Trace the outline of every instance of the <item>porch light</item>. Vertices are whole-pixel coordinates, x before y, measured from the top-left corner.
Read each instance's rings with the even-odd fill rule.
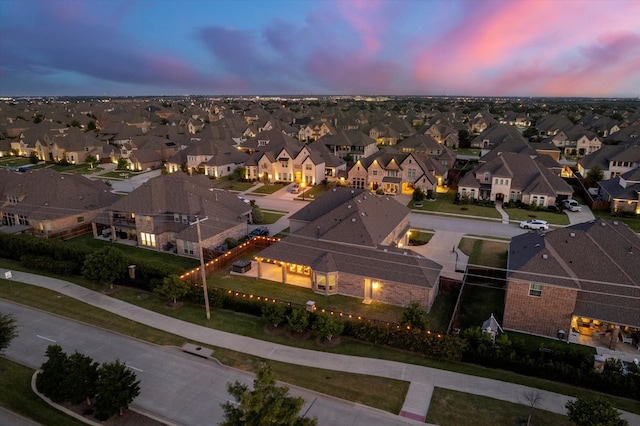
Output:
[[[373,290],[377,290],[379,287],[379,283],[376,281],[372,283],[372,286]]]

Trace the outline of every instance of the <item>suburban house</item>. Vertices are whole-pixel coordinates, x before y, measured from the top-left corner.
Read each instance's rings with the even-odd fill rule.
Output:
[[[530,127],[532,123],[530,118],[527,113],[520,113],[511,111],[506,113],[503,118],[499,119],[499,123],[513,126],[521,128],[526,128]]]
[[[536,130],[538,130],[539,135],[544,136],[550,136],[555,135],[562,130],[567,130],[573,127],[574,123],[570,120],[567,117],[555,114],[549,114],[536,122],[535,125]]]
[[[243,150],[249,150],[251,154],[245,164],[247,179],[256,179],[267,183],[272,182],[303,182],[309,185],[316,185],[324,180],[326,173],[326,163],[324,158],[326,151],[322,153],[314,148],[315,144],[306,145],[280,132],[265,132],[260,134],[253,140],[247,140],[242,146]]]
[[[595,339],[604,339],[610,348],[620,342],[624,344],[638,344],[640,320],[640,237],[624,223],[602,219],[592,221],[554,230],[546,233],[530,232],[514,237],[511,241],[508,254],[506,302],[503,323],[503,328],[527,333],[573,341],[581,335],[587,335]]]
[[[602,142],[595,132],[588,130],[581,125],[576,125],[566,129],[560,130],[555,134],[546,139],[558,147],[562,152],[562,156],[577,156],[581,157],[592,153],[601,148]]]
[[[471,199],[488,200],[496,202],[505,201],[520,201],[524,203],[545,207],[552,206],[561,200],[570,198],[574,191],[558,174],[554,173],[537,158],[525,153],[503,153],[486,162],[482,163],[463,177],[458,184],[458,193],[463,197],[467,197]]]
[[[596,167],[600,167],[603,172],[603,180],[610,179],[640,167],[640,138],[632,138],[627,141],[616,145],[604,145],[598,150],[582,158],[578,163],[578,170],[583,177],[586,177],[590,170]]]
[[[309,123],[301,127],[298,133],[298,139],[302,141],[314,141],[326,135],[337,133],[328,123],[318,120]]]
[[[258,277],[314,289],[316,293],[326,295],[339,294],[363,299],[365,303],[376,301],[403,306],[415,300],[429,310],[437,294],[442,266],[417,254],[406,248],[409,234],[409,209],[391,197],[377,196],[365,190],[342,188],[334,188],[291,216],[290,221],[291,234],[260,252],[257,257]]]
[[[318,140],[322,142],[327,148],[337,156],[344,159],[350,156],[353,162],[376,153],[378,149],[376,140],[359,130],[344,130],[332,135],[328,134]]]
[[[412,152],[404,153],[393,147],[386,147],[373,155],[359,160],[348,170],[345,184],[357,189],[365,189],[375,192],[381,189],[385,194],[394,195],[402,193],[411,194],[417,188],[435,191],[438,186],[442,186],[447,177],[448,168],[434,158],[426,156],[421,156]]]
[[[165,167],[170,174],[181,169],[184,165],[190,174],[194,171],[210,177],[218,178],[230,175],[239,167],[244,167],[245,163],[249,157],[246,153],[241,151],[234,147],[232,140],[227,140],[211,139],[210,138],[193,141],[187,146],[183,150],[179,151],[166,161]]]
[[[610,210],[615,213],[621,212],[632,213],[640,216],[640,168],[636,168],[623,174],[610,179],[600,181],[598,193],[599,198],[609,202]]]
[[[101,181],[93,181],[81,175],[64,175],[51,169],[37,169],[21,173],[0,169],[0,214],[3,226],[12,227],[17,231],[29,230],[37,235],[47,236],[69,230],[88,225],[119,197],[111,192],[111,188]]]
[[[247,223],[250,219],[251,207],[242,201],[234,194],[224,191],[213,190],[209,179],[202,175],[190,177],[181,172],[152,178],[127,195],[109,206],[107,210],[108,214],[94,223],[94,238],[109,238],[112,242],[134,245],[159,251],[172,251],[181,256],[198,257],[199,250],[197,229],[192,223],[199,219],[207,218],[200,226],[202,247],[212,248],[221,244],[228,238],[238,239],[247,234]]]
[[[518,129],[512,126],[504,124],[494,124],[474,138],[471,142],[471,148],[479,148],[485,150],[490,150],[501,144],[511,141],[520,141],[527,142]]]

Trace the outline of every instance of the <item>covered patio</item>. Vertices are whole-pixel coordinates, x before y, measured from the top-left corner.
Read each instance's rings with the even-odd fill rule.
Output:
[[[625,325],[614,324],[594,319],[582,317],[573,316],[571,322],[571,331],[569,337],[569,342],[590,346],[594,347],[599,355],[603,355],[605,358],[614,357],[626,362],[632,362],[640,357],[640,329]]]

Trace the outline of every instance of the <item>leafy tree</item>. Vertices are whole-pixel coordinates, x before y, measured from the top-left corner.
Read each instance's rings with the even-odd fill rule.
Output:
[[[9,346],[11,341],[17,336],[16,325],[15,319],[12,315],[0,313],[0,354]]]
[[[37,375],[36,382],[37,389],[56,403],[60,403],[66,401],[66,395],[64,387],[60,385],[64,383],[67,372],[67,363],[68,357],[62,350],[61,345],[48,345],[46,352],[47,360],[40,367],[41,372]]]
[[[40,161],[39,160],[36,150],[32,151],[31,152],[29,156],[29,160],[31,164],[36,164]]]
[[[140,393],[140,383],[137,379],[136,374],[125,365],[118,360],[114,362],[101,364],[97,370],[98,376],[96,384],[96,398],[95,403],[96,417],[101,420],[107,419],[118,412],[122,413]]]
[[[253,204],[252,209],[252,220],[254,224],[260,224],[264,222],[264,214],[262,210],[259,206]]]
[[[333,337],[341,334],[344,330],[344,323],[343,323],[332,316],[327,314],[319,314],[316,318],[312,325],[312,330],[314,335],[331,341]]]
[[[278,325],[286,320],[286,308],[283,304],[277,303],[266,303],[262,308],[262,316],[267,322],[275,327],[278,327]]]
[[[469,140],[470,133],[469,132],[467,129],[460,129],[458,132],[458,139],[460,144],[466,144]]]
[[[415,202],[419,202],[424,200],[426,196],[425,192],[422,188],[418,187],[416,187],[413,192],[412,199]]]
[[[594,166],[587,174],[585,180],[585,185],[588,187],[596,187],[598,182],[604,178],[604,172],[600,166]]]
[[[85,160],[85,162],[92,170],[98,163],[98,161],[96,157],[92,155],[88,155]]]
[[[128,168],[128,162],[126,158],[120,157],[118,160],[117,165],[117,169],[120,170],[127,170]]]
[[[177,303],[177,300],[189,294],[191,287],[187,282],[182,280],[179,276],[175,274],[171,274],[163,279],[162,285],[159,286],[154,289],[154,293],[158,294],[158,295],[172,299],[174,307]]]
[[[61,386],[65,389],[66,399],[74,404],[78,404],[84,400],[86,401],[87,405],[91,405],[91,399],[95,394],[96,383],[98,376],[97,371],[98,367],[98,363],[94,362],[92,358],[78,352],[76,352],[68,357],[65,370],[66,375]]]
[[[312,426],[317,425],[317,419],[301,417],[299,413],[305,402],[303,398],[288,396],[289,388],[277,386],[270,367],[266,364],[262,364],[254,381],[252,390],[246,385],[237,381],[227,384],[227,392],[235,399],[236,404],[228,401],[222,405],[226,420],[219,425],[224,426],[236,426],[240,425],[253,426],[271,425],[294,426]]]
[[[91,122],[90,120],[87,126],[87,131],[92,131],[97,129],[97,127],[95,121],[92,120]]]
[[[73,120],[70,124],[69,127],[75,127],[80,128],[82,127],[81,123],[77,120]]]
[[[287,317],[287,324],[290,330],[296,333],[302,333],[308,328],[309,324],[309,312],[303,309],[294,308],[291,312]]]
[[[412,301],[403,311],[400,323],[404,326],[408,326],[413,328],[417,328],[422,330],[426,330],[428,326],[428,318],[427,311],[424,309],[419,301]]]
[[[113,247],[106,247],[93,253],[88,254],[85,259],[82,269],[82,274],[85,278],[105,284],[108,284],[112,289],[114,281],[123,275],[127,267],[127,260],[121,251]]]
[[[597,397],[592,399],[584,398],[577,398],[576,400],[567,402],[565,406],[567,410],[567,414],[570,420],[578,426],[623,426],[628,425],[628,422],[620,418],[620,412],[614,407],[612,403],[605,399]]]

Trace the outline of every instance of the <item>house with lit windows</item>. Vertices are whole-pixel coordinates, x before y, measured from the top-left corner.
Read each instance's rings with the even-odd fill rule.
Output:
[[[636,354],[640,336],[640,247],[640,237],[623,222],[601,219],[591,221],[543,233],[529,232],[512,238],[508,251],[507,281],[503,328],[516,331],[616,349],[627,349]]]
[[[560,176],[552,171],[536,158],[528,153],[517,153],[507,152],[495,156],[490,160],[481,164],[464,176],[458,184],[458,194],[469,199],[488,200],[496,202],[519,201],[526,204],[533,204],[543,207],[553,206],[560,200],[571,198],[574,191]]]
[[[251,207],[242,201],[234,194],[224,191],[214,190],[209,179],[204,175],[188,176],[181,172],[166,174],[150,179],[137,188],[108,207],[107,214],[94,224],[94,238],[106,238],[116,243],[127,244],[159,251],[170,251],[182,256],[198,258],[199,248],[199,238],[204,248],[212,248],[221,244],[228,238],[239,239],[247,234],[247,222],[250,221]],[[191,225],[197,219],[208,218],[200,224],[201,234],[198,238],[196,226]]]
[[[447,176],[448,168],[433,157],[419,155],[413,152],[401,152],[395,147],[386,147],[373,155],[359,160],[348,170],[345,184],[357,189],[365,189],[375,192],[381,189],[385,194],[394,195],[403,193],[410,194],[417,188],[435,191],[437,187],[442,185]]]
[[[410,230],[409,216],[410,210],[392,197],[376,195],[366,190],[336,187],[327,192],[291,216],[290,221],[290,234],[262,251],[256,256],[257,276],[261,278],[309,288],[321,295],[343,295],[360,298],[366,303],[375,301],[402,306],[416,300],[429,310],[438,292],[442,266],[417,254],[407,247]]]
[[[22,232],[27,231],[37,235],[48,237],[61,232],[70,231],[91,224],[95,218],[104,216],[104,211],[118,198],[104,182],[98,180],[94,181],[83,176],[74,174],[64,175],[54,170],[45,168],[32,170],[21,173],[8,170],[0,170],[0,224],[9,232]]]

